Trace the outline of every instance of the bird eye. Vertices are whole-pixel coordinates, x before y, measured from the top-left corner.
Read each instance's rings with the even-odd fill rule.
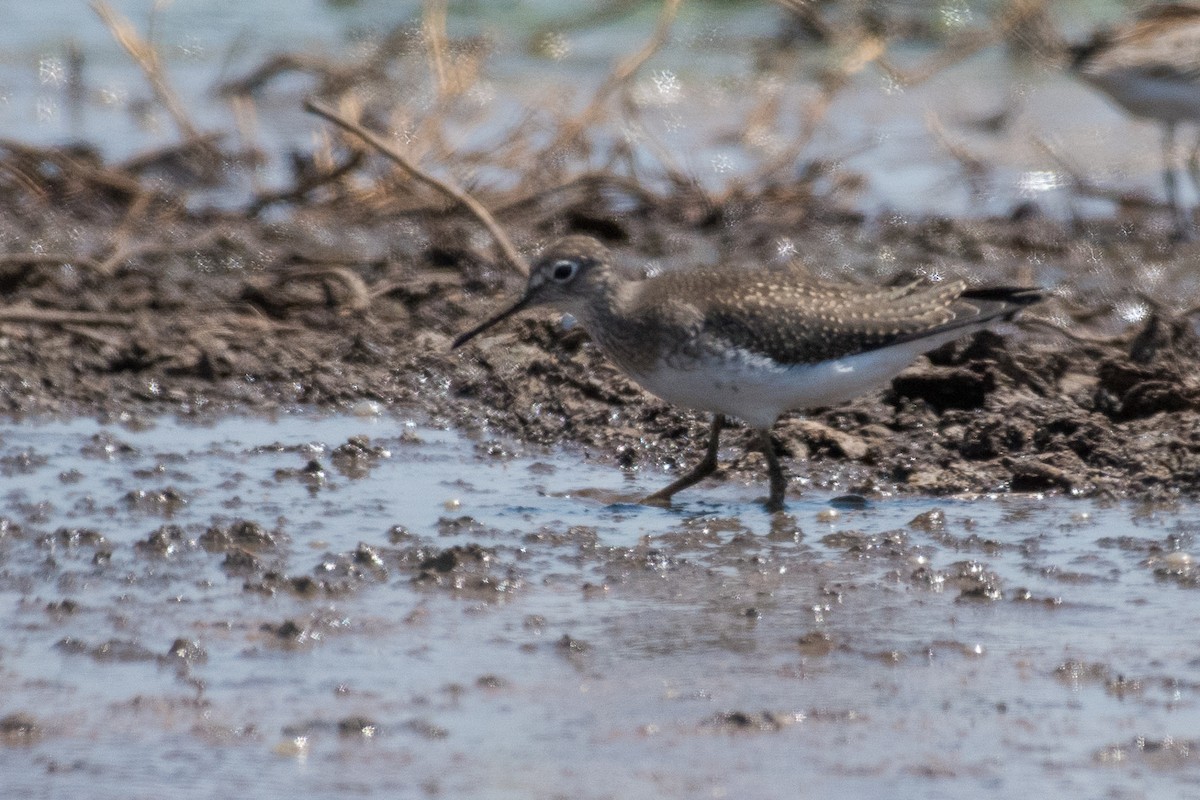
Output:
[[[562,260],[555,263],[551,271],[551,276],[555,281],[564,283],[572,279],[578,271],[579,266],[578,262],[567,260]]]

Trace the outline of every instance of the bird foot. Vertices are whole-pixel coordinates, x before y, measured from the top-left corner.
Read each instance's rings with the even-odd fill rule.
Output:
[[[669,494],[664,495],[661,491],[642,498],[638,502],[639,504],[653,507],[668,508],[671,506],[671,500],[673,495]]]

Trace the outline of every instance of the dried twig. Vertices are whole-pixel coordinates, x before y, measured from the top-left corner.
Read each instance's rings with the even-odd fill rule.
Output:
[[[834,70],[825,76],[821,84],[821,93],[808,103],[802,116],[804,125],[799,135],[793,139],[788,147],[762,165],[748,178],[739,182],[733,182],[716,202],[719,206],[746,186],[754,186],[763,180],[775,177],[791,166],[810,143],[823,123],[835,97],[848,83],[850,78],[881,57],[885,50],[885,43],[878,36],[866,35],[859,39],[840,61]]]
[[[218,144],[225,136],[220,132],[211,132],[176,143],[138,153],[115,167],[120,173],[137,174],[156,168],[172,168],[181,169],[188,173],[202,176],[211,171],[213,160],[219,152]]]
[[[546,202],[554,197],[570,193],[599,192],[606,190],[619,192],[645,206],[654,206],[661,202],[661,198],[655,195],[640,182],[623,176],[607,172],[584,172],[554,185],[541,187],[506,202],[497,209],[497,213],[507,215]]]
[[[991,26],[983,30],[967,30],[957,35],[933,57],[916,68],[905,70],[897,67],[884,57],[878,59],[879,67],[891,78],[905,87],[914,87],[929,80],[949,68],[958,64],[982,50],[1002,40],[1043,13],[1047,0],[1014,0],[1004,7]]]
[[[1133,198],[1126,190],[1105,188],[1085,177],[1081,168],[1065,155],[1055,146],[1043,138],[1035,136],[1032,142],[1047,155],[1070,180],[1071,188],[1079,195],[1106,199],[1127,206]],[[1139,198],[1140,202],[1147,206],[1160,205],[1147,198]]]
[[[124,340],[98,330],[86,326],[75,324],[61,324],[62,329],[67,332],[85,339],[90,340],[109,347],[120,348],[125,344]]]
[[[222,239],[225,235],[224,231],[218,228],[209,230],[202,234],[185,242],[177,243],[147,242],[135,245],[129,245],[124,241],[118,241],[108,255],[96,265],[96,271],[105,275],[114,274],[121,265],[135,258],[157,257],[196,252]]]
[[[666,42],[682,0],[665,0],[652,36],[639,50],[619,61],[610,74],[596,92],[588,106],[574,118],[566,122],[553,143],[547,150],[551,152],[575,145],[581,133],[599,117],[612,94],[625,85],[632,77]]]
[[[963,143],[952,140],[939,116],[931,110],[925,116],[926,126],[937,145],[955,160],[962,168],[972,192],[977,198],[983,194],[986,187],[986,179],[990,171],[988,164],[981,158],[972,153]]]
[[[186,140],[196,140],[202,137],[190,118],[185,107],[167,81],[162,64],[155,48],[138,33],[130,22],[115,11],[103,0],[92,0],[91,6],[107,27],[120,45],[127,51],[144,73],[158,99],[168,111],[182,137]]]
[[[124,216],[114,233],[112,238],[114,251],[122,248],[131,238],[134,230],[145,218],[150,206],[153,195],[145,192],[134,197],[127,207]]]
[[[362,161],[363,151],[355,149],[340,163],[327,170],[301,176],[292,187],[276,191],[260,193],[246,210],[247,216],[255,217],[266,207],[279,203],[299,201],[315,189],[335,182],[358,167]]]
[[[412,177],[433,188],[468,209],[488,230],[511,266],[523,275],[529,275],[529,266],[490,212],[472,196],[460,187],[435,177],[418,167],[405,156],[378,136],[361,125],[343,117],[329,107],[311,99],[304,102],[304,109],[327,120],[342,129],[355,135],[387,157]]]
[[[217,87],[217,91],[224,96],[253,95],[278,76],[293,72],[300,72],[313,75],[321,79],[322,93],[330,91],[333,86],[339,91],[353,82],[352,69],[343,64],[338,64],[323,56],[309,53],[284,53],[269,58],[248,74],[240,78],[225,81]]]
[[[451,86],[449,76],[450,70],[447,64],[447,51],[448,47],[446,27],[446,21],[448,0],[425,0],[423,27],[431,69],[435,77],[439,97],[444,97],[452,93],[455,87]]]
[[[75,325],[105,325],[121,327],[133,327],[134,321],[130,316],[119,314],[35,308],[31,307],[8,306],[0,308],[0,323],[29,323]]]
[[[1127,344],[1132,337],[1128,335],[1119,335],[1108,337],[1093,336],[1072,331],[1054,321],[1028,314],[1023,314],[1018,321],[1019,325],[1043,329],[1055,333],[1081,345],[1092,346],[1114,346],[1121,347]]]
[[[289,271],[281,275],[278,282],[281,287],[295,281],[332,279],[341,283],[347,295],[343,298],[335,298],[326,283],[326,296],[329,305],[342,307],[351,311],[365,311],[370,307],[372,294],[362,277],[348,267],[330,265]]]
[[[19,161],[25,162],[35,168],[21,171],[23,178],[37,185],[39,194],[47,197],[41,185],[73,179],[85,184],[90,184],[92,189],[108,192],[129,198],[142,194],[145,190],[138,180],[116,169],[96,164],[92,159],[82,157],[62,148],[44,148],[10,139],[0,139],[0,147],[13,153]],[[52,179],[47,176],[48,171],[36,168],[44,164],[53,165],[55,174]]]
[[[46,265],[55,266],[67,264],[71,264],[93,269],[98,266],[98,262],[90,258],[66,253],[9,253],[0,255],[0,267],[15,265],[39,266]]]

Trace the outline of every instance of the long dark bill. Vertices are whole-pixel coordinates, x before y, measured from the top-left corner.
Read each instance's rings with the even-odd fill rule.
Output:
[[[455,338],[451,345],[452,350],[457,348],[476,336],[524,309],[529,303],[529,296],[525,295],[510,307]]]

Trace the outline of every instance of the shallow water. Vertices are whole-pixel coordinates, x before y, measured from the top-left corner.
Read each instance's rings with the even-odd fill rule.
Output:
[[[1029,200],[1054,217],[1112,213],[1111,203],[1078,197],[1062,168],[1038,143],[1047,141],[1097,184],[1160,196],[1159,130],[1153,123],[1133,120],[1059,68],[1011,59],[996,45],[919,85],[904,87],[873,66],[855,74],[822,121],[799,163],[822,161],[834,166],[820,191],[849,176],[867,179],[840,199],[872,216],[886,214],[1004,215]],[[770,4],[685,3],[666,46],[640,71],[633,90],[639,123],[609,122],[608,136],[638,143],[651,136],[695,181],[715,192],[769,164],[776,149],[795,139],[808,120],[820,70],[836,60],[834,52],[812,44],[764,69],[759,58],[780,28],[784,12]],[[88,140],[116,161],[176,141],[174,128],[142,76],[94,14],[75,0],[48,0],[32,10],[14,7],[0,51],[0,125],[10,137],[37,144]],[[158,44],[172,83],[200,129],[225,131],[235,140],[236,118],[228,100],[213,89],[223,81],[248,74],[275,53],[294,52],[347,62],[363,52],[364,44],[401,24],[420,30],[421,3],[369,2],[233,3],[223,0],[167,5],[152,14],[149,3],[127,0],[112,4]],[[649,37],[657,10],[652,4],[596,22],[554,4],[451,4],[449,30],[452,36],[486,36],[490,45],[485,79],[470,96],[478,100],[478,124],[451,131],[457,147],[486,149],[531,108],[584,104],[615,64]],[[252,141],[270,156],[255,177],[265,185],[290,185],[290,150],[308,150],[324,123],[302,112],[300,103],[316,86],[308,77],[290,75],[257,96]],[[1093,26],[1123,18],[1126,10],[1110,2],[1057,3],[1054,16],[1069,40],[1081,40]],[[947,32],[985,28],[992,7],[978,3],[946,3],[936,13]],[[888,54],[900,68],[917,72],[939,53],[929,42],[895,42]],[[779,106],[756,146],[737,145],[749,118],[773,101]],[[252,188],[246,179],[197,196],[207,202],[241,207]],[[70,83],[70,46],[83,55],[82,86],[75,98]],[[535,54],[534,30],[556,38],[555,57]],[[638,148],[647,176],[662,170],[652,148]],[[956,149],[987,168],[974,176],[950,152]],[[396,99],[418,111],[433,101],[423,96]],[[987,119],[1004,117],[1005,124],[989,134]]]
[[[0,536],[2,794],[14,797],[294,796],[723,797],[1200,796],[1195,737],[1200,718],[1192,549],[1200,510],[1019,497],[962,500],[878,499],[861,508],[834,508],[828,495],[803,494],[774,521],[755,504],[763,487],[730,482],[691,492],[671,511],[605,501],[657,487],[664,475],[628,475],[570,453],[509,454],[506,442],[481,441],[397,419],[292,415],[195,425],[160,419],[148,427],[89,422],[7,423],[0,427],[1,514],[10,521]],[[242,520],[260,523],[259,536],[225,547],[208,531]],[[332,450],[358,434],[386,452],[353,459]],[[182,529],[153,545],[150,534],[166,524]]]

